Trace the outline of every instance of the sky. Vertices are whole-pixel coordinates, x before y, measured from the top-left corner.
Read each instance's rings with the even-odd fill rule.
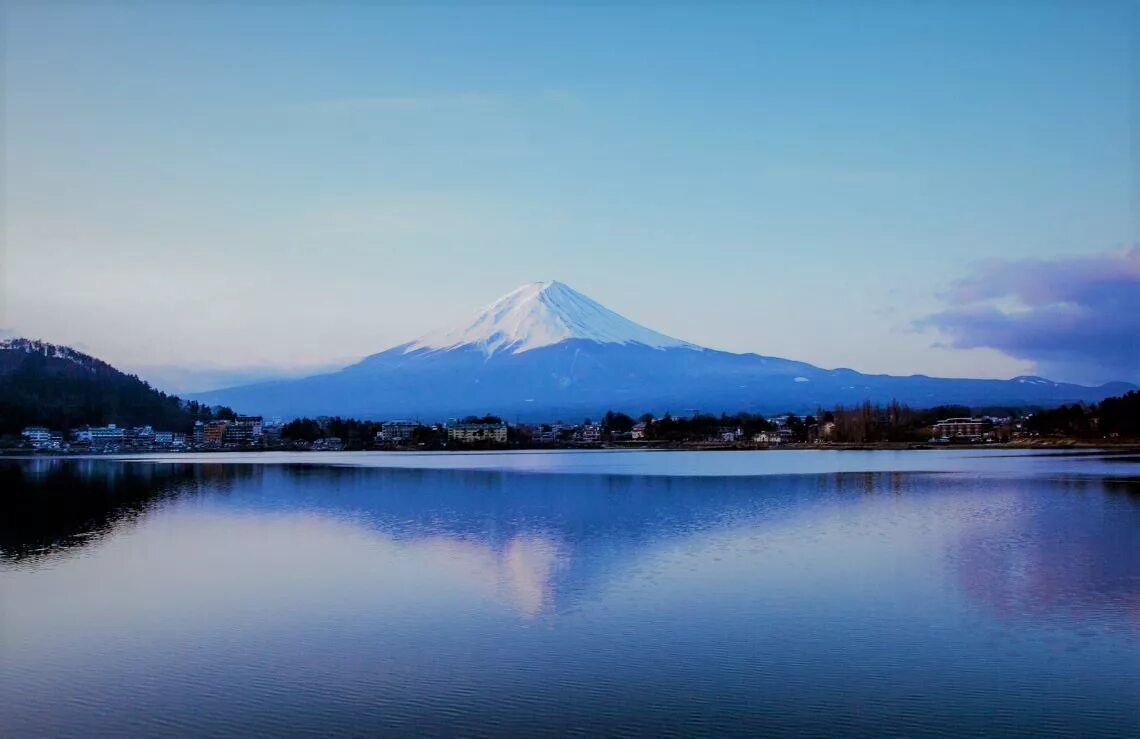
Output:
[[[457,321],[527,281],[558,279],[637,322],[696,344],[880,373],[1004,378],[1031,373],[1081,383],[1140,379],[1140,152],[1140,12],[1136,2],[767,2],[732,4],[467,4],[79,2],[0,0],[3,5],[3,238],[0,331],[72,345],[174,391],[200,390],[278,375],[301,375],[340,366]]]

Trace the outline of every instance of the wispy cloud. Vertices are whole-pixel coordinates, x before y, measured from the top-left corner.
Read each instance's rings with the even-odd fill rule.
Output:
[[[468,111],[491,108],[515,103],[547,106],[561,108],[575,108],[581,103],[575,94],[560,89],[517,95],[510,95],[471,91],[429,94],[393,95],[362,95],[323,99],[301,102],[288,106],[288,110],[295,112],[322,113],[362,113],[373,112],[406,113],[450,111]]]
[[[919,321],[918,328],[935,328],[949,338],[948,345],[958,348],[993,348],[1020,359],[1034,361],[1043,373],[1066,379],[1095,382],[1116,379],[1140,381],[1140,245],[1120,251],[1086,256],[1046,260],[992,261],[981,265],[971,277],[960,281],[941,297],[951,306]]]
[[[487,107],[502,99],[498,96],[475,92],[462,92],[449,94],[427,95],[357,96],[321,100],[297,105],[294,109],[318,112],[363,112],[372,111],[407,112],[468,109]]]

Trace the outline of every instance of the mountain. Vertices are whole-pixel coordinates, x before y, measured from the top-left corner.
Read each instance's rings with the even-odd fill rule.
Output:
[[[296,380],[266,382],[197,394],[193,397],[270,415],[344,415],[374,418],[409,417],[435,419],[490,412],[526,420],[596,416],[611,408],[632,413],[659,412],[807,411],[836,405],[896,400],[918,407],[952,403],[968,405],[1051,405],[1079,401],[1093,402],[1135,388],[1124,382],[1093,387],[1056,383],[1036,376],[1007,380],[944,379],[921,376],[865,375],[849,369],[824,369],[788,359],[712,350],[656,332],[627,319],[560,282],[526,284],[481,310],[470,320],[373,355],[339,371]]]
[[[212,418],[212,412],[196,402],[187,403],[157,390],[135,376],[126,374],[100,360],[70,348],[39,341],[20,338],[0,341],[0,434],[18,434],[24,427],[36,425],[61,430],[88,424],[152,425],[163,430],[189,430],[195,420]]]

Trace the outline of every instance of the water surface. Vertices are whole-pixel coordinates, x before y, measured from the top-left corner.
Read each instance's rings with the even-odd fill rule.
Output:
[[[940,452],[877,452],[179,455],[163,458],[2,461],[0,538],[0,735],[211,735],[242,733],[614,734],[1137,735],[1140,726],[1140,468],[1131,456]]]

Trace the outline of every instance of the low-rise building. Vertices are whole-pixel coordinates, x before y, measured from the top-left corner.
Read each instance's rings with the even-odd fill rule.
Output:
[[[53,447],[53,439],[50,430],[45,427],[34,426],[27,427],[21,432],[21,436],[28,442],[33,449],[45,449],[58,448],[58,446]]]
[[[983,419],[962,417],[945,419],[938,422],[932,427],[935,438],[962,439],[980,439],[984,433],[986,423]]]
[[[754,443],[769,445],[778,445],[784,442],[785,436],[778,430],[766,430],[753,435],[752,439]]]
[[[139,449],[148,449],[155,445],[155,432],[152,426],[147,425],[145,426],[138,426],[125,430],[124,435],[124,443],[131,447]]]
[[[383,443],[398,444],[406,443],[411,441],[413,436],[414,430],[418,424],[410,420],[391,420],[381,424],[381,431],[377,440]]]
[[[631,432],[631,440],[643,440],[646,438],[647,428],[647,424],[644,422],[639,422],[633,426]]]
[[[448,440],[464,443],[491,442],[498,443],[507,443],[507,424],[501,423],[457,423],[447,425]]]
[[[120,428],[115,424],[110,424],[101,427],[95,426],[89,426],[77,429],[73,433],[75,441],[83,444],[87,444],[98,448],[121,445],[125,438],[125,429]]]

